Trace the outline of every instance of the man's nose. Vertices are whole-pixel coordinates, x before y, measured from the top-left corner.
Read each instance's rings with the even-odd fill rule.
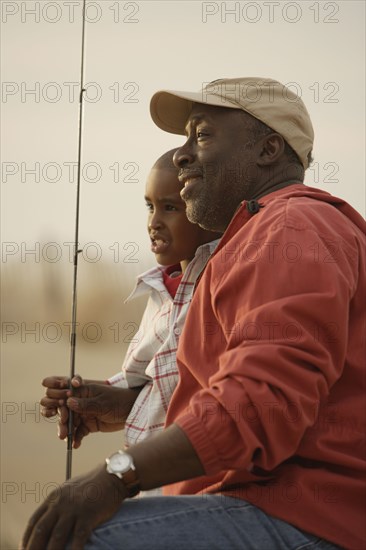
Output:
[[[191,145],[189,144],[189,140],[187,140],[187,142],[181,147],[176,151],[173,157],[173,161],[176,167],[178,168],[182,168],[192,163],[194,159],[194,157]]]

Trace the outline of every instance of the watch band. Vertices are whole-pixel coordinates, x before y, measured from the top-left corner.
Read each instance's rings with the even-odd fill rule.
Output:
[[[127,491],[128,497],[129,498],[131,498],[135,496],[141,491],[140,482],[137,476],[136,471],[136,470],[131,469],[126,472],[122,474],[121,475],[121,480],[123,483]]]

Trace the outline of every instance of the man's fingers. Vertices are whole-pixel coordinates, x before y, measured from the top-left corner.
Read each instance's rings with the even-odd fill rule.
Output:
[[[19,549],[24,550],[22,549],[28,548],[28,542],[31,537],[33,531],[39,519],[44,515],[47,510],[48,505],[45,503],[41,507],[37,509],[35,513],[32,515],[27,524],[26,529],[23,536],[19,546]]]
[[[85,520],[82,522],[78,521],[75,526],[73,539],[72,541],[71,550],[83,550],[85,545],[89,538],[93,529],[89,525],[85,525]]]
[[[50,537],[54,527],[58,520],[58,517],[55,511],[49,510],[40,518],[37,523],[33,530],[26,546],[26,550],[38,550],[42,549],[53,548],[52,545],[49,545]]]
[[[105,465],[100,465],[95,470],[84,476],[79,476],[63,484],[58,491],[53,491],[47,498],[47,502],[36,511],[30,520],[23,538],[21,547],[27,550],[62,550],[66,547],[76,550],[83,550],[86,543],[93,529],[107,519],[113,515],[125,496],[123,491],[116,503],[112,491],[117,485],[105,471]],[[96,501],[89,492],[90,488],[98,488],[98,500]]]
[[[74,527],[75,522],[75,518],[63,514],[63,515],[56,524],[51,534],[48,544],[47,548],[50,548],[52,550],[65,550],[66,545],[70,538]]]

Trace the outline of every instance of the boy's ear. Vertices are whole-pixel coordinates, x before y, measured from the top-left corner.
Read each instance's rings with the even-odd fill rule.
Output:
[[[279,158],[283,155],[285,147],[285,142],[283,138],[280,134],[276,133],[272,133],[262,137],[260,145],[261,147],[258,159],[257,160],[259,166],[266,166],[277,162]]]

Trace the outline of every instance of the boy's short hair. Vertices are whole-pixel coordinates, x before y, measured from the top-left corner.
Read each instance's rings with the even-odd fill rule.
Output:
[[[165,153],[160,157],[157,159],[152,168],[152,169],[156,169],[173,170],[178,173],[178,168],[174,165],[173,161],[173,157],[178,148],[177,148],[170,150]]]

